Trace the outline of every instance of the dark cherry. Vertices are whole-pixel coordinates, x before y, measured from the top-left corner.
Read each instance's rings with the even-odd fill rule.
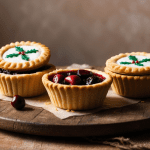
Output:
[[[80,85],[81,83],[81,78],[79,76],[75,75],[71,75],[69,76],[64,79],[65,83],[65,84],[74,85]]]
[[[102,81],[99,77],[95,76],[91,76],[93,77],[88,77],[86,80],[86,85],[90,85],[101,82]]]
[[[83,79],[87,78],[91,76],[92,76],[92,72],[87,70],[86,70],[81,69],[77,71],[77,75]]]
[[[55,75],[49,75],[48,78],[51,82],[52,81],[54,76]]]
[[[11,74],[9,75],[23,74],[30,74],[35,73],[41,71],[46,70],[50,68],[50,66],[43,66],[43,67],[36,69],[32,70],[28,70],[19,72],[15,71],[17,72],[13,71],[5,70],[1,68],[0,69],[0,73]]]
[[[105,77],[101,75],[96,73],[92,73],[91,71],[81,69],[79,70],[74,70],[63,72],[59,72],[58,74],[49,76],[48,77],[49,80],[55,82],[53,83],[57,83],[69,85],[90,85],[101,82],[106,79],[105,78]]]
[[[13,74],[13,71],[5,70],[4,69],[3,73],[8,74]]]
[[[17,75],[17,73],[15,72],[13,72],[12,75]]]
[[[56,74],[53,78],[52,82],[53,81],[55,83],[63,83],[65,76],[61,74]]]
[[[77,73],[73,72],[69,72],[68,71],[67,76],[73,75],[77,75]]]
[[[3,69],[0,68],[0,73],[3,73]]]
[[[99,74],[95,74],[93,75],[99,77],[102,81],[106,78],[105,77]]]
[[[18,95],[15,95],[12,100],[11,103],[12,106],[18,110],[20,110],[24,108],[25,106],[25,102],[24,98]]]
[[[9,71],[7,70],[3,70],[3,73],[8,74],[9,74]]]

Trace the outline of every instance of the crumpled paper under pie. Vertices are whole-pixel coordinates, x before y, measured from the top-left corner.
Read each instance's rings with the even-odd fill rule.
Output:
[[[90,110],[78,111],[65,110],[58,108],[57,108],[52,104],[50,103],[50,99],[47,93],[43,94],[43,95],[31,98],[25,98],[26,104],[31,105],[37,107],[41,107],[46,110],[52,113],[57,117],[61,119],[65,119],[72,116],[78,116],[85,115],[100,111],[106,109],[121,107],[129,105],[138,103],[140,100],[131,99],[120,96],[116,94],[110,89],[107,94],[106,98],[102,107]],[[5,96],[1,94],[0,95],[0,99],[8,101],[11,101],[12,99],[13,98]]]

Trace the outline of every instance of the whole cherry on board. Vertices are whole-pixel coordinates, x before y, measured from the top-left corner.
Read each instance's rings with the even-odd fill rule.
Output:
[[[11,104],[15,109],[20,110],[24,108],[25,106],[25,102],[24,98],[18,95],[14,95],[13,100],[12,98]]]

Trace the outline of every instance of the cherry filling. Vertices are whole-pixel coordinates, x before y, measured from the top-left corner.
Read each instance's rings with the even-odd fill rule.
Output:
[[[80,85],[81,83],[81,78],[79,76],[75,75],[69,75],[71,76],[67,76],[64,80],[64,83],[71,85]]]
[[[50,67],[51,66],[48,65],[44,66],[40,68],[28,71],[19,72],[17,71],[3,70],[5,69],[0,68],[0,73],[8,74],[12,75],[21,74],[30,74],[42,71],[49,69]]]
[[[49,74],[48,79],[51,81],[55,83],[57,83],[69,85],[90,85],[102,82],[105,80],[105,77],[99,74],[93,73],[91,71],[80,69],[81,70],[73,71],[69,71],[57,73],[56,75],[50,75]]]
[[[56,83],[62,83],[64,80],[65,76],[61,74],[56,74],[52,79],[53,82]]]

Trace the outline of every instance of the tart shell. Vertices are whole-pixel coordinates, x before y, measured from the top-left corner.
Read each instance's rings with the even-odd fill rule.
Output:
[[[113,72],[121,74],[130,75],[146,75],[150,74],[150,66],[140,67],[139,68],[135,67],[125,66],[117,64],[116,61],[121,58],[124,57],[131,55],[140,55],[145,56],[150,58],[150,53],[142,52],[133,52],[131,53],[124,53],[124,54],[122,53],[118,55],[112,57],[106,61],[106,65],[107,69]]]
[[[123,75],[121,74],[115,73],[111,71],[106,67],[104,68],[105,72],[109,74],[113,79],[113,81],[111,85],[113,91],[117,94],[125,97],[134,98],[146,98],[150,97],[150,87],[149,89],[150,81],[150,75],[136,76]]]
[[[24,74],[10,75],[2,73],[0,73],[0,93],[7,96],[11,96],[11,97],[15,95],[19,95],[24,97],[28,97],[37,96],[42,94],[47,91],[45,89],[45,88],[42,82],[42,76],[46,73],[50,72],[56,69],[54,65],[50,64],[46,64],[50,66],[50,68],[46,70],[30,74]]]
[[[60,69],[46,74],[42,77],[42,81],[47,91],[51,101],[54,106],[64,109],[73,110],[82,110],[91,109],[102,106],[103,103],[109,88],[112,82],[112,77],[107,74],[103,72],[96,70],[86,69],[86,70],[103,75],[106,79],[103,82],[91,85],[72,85],[58,84],[54,83],[48,79],[49,75],[54,75],[61,72],[71,71],[72,70],[64,69],[65,70]],[[74,71],[76,70],[78,69],[74,69]]]
[[[7,70],[14,71],[27,71],[39,68],[43,66],[49,62],[50,56],[50,52],[49,48],[44,45],[40,43],[32,42],[28,41],[26,42],[23,41],[19,42],[11,43],[5,46],[0,49],[0,68]],[[11,48],[15,47],[16,46],[34,46],[40,49],[41,53],[41,55],[35,59],[30,61],[24,62],[9,62],[4,60],[2,56],[3,56],[4,52]]]

